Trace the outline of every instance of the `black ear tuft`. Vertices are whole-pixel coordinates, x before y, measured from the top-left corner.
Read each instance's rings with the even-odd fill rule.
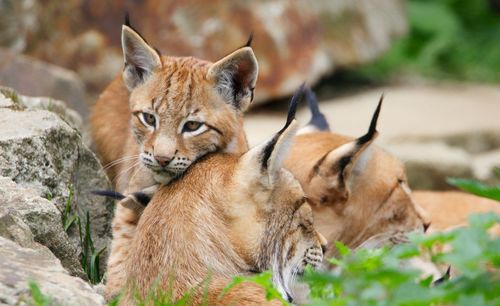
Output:
[[[309,108],[313,116],[319,114],[321,114],[321,112],[320,112],[317,100],[315,93],[310,89],[312,88],[307,87],[305,90],[306,99],[308,103]]]
[[[318,131],[330,131],[330,127],[323,113],[321,113],[316,96],[312,90],[308,87],[305,92],[306,98],[311,114],[311,119],[307,125],[315,127]]]
[[[130,23],[130,19],[129,12],[127,11],[125,12],[124,25],[125,25],[132,28],[131,24]]]
[[[384,97],[384,95],[382,94],[379,101],[378,105],[373,115],[369,128],[368,132],[357,140],[357,145],[362,145],[366,143],[372,139],[376,133],[376,128],[379,115]]]
[[[255,33],[251,32],[249,37],[245,45],[243,46],[246,47],[251,47],[251,44],[253,40],[253,36],[254,34]]]
[[[127,11],[126,10],[125,15],[124,25],[130,28],[134,31],[148,44],[148,42],[144,37],[135,27],[131,25],[129,12]],[[156,48],[153,47],[153,48],[160,57],[161,55],[160,51]]]
[[[133,195],[135,197],[136,201],[143,205],[143,206],[147,206],[149,203],[151,199],[151,197],[146,194],[142,192],[134,192]]]
[[[275,135],[271,141],[269,141],[263,151],[261,162],[263,169],[267,170],[267,163],[272,153],[277,142],[281,135],[290,125],[295,118],[297,107],[300,100],[303,94],[305,86],[304,82],[294,94],[291,99],[288,110],[287,120],[283,128]]]
[[[303,94],[305,90],[305,83],[302,83],[300,87],[295,92],[291,99],[290,103],[289,104],[288,111],[287,120],[284,127],[277,133],[280,134],[285,130],[286,130],[293,120],[295,119],[297,107]]]
[[[112,190],[92,190],[91,193],[95,195],[103,196],[112,198],[117,200],[121,200],[125,198],[126,197],[122,194]]]

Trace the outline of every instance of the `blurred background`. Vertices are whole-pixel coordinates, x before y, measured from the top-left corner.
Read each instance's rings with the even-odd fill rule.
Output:
[[[406,162],[411,186],[416,189],[451,189],[445,181],[448,176],[477,178],[490,183],[499,183],[495,170],[500,166],[500,0],[298,0],[241,1],[217,0],[211,1],[121,0],[0,0],[0,85],[14,89],[23,95],[49,97],[64,101],[78,113],[72,115],[84,125],[90,108],[99,94],[114,77],[121,72],[123,62],[120,46],[120,33],[125,11],[130,13],[132,23],[150,43],[167,55],[194,56],[214,61],[244,44],[252,31],[254,35],[253,45],[260,67],[254,106],[247,116],[246,127],[251,144],[256,144],[282,125],[289,95],[305,80],[317,93],[321,106],[335,132],[352,136],[364,134],[381,93],[386,94],[379,125],[380,137],[377,143]],[[306,109],[302,106],[298,118],[305,124],[309,118]]]

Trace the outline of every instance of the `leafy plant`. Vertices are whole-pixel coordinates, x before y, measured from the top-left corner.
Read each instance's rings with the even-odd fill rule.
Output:
[[[467,192],[480,196],[492,199],[500,202],[500,187],[488,186],[476,180],[472,179],[452,178],[448,178],[447,181],[449,184],[457,187]]]
[[[427,0],[410,0],[408,3],[409,33],[394,45],[384,56],[372,64],[362,68],[358,71],[363,75],[379,79],[386,78],[399,73],[415,73],[434,78],[446,78],[451,79],[496,82],[500,81],[500,24],[498,15],[490,6],[488,0],[443,0],[439,1]]]
[[[388,249],[363,250],[346,253],[333,261],[339,267],[337,273],[310,271],[306,273],[304,280],[311,288],[312,305],[456,305],[496,305],[500,300],[496,293],[500,291],[500,281],[498,271],[500,264],[500,239],[489,236],[486,229],[500,222],[500,216],[492,213],[483,215],[473,215],[470,219],[470,227],[457,229],[451,232],[428,235],[416,235],[411,238],[411,243]],[[433,279],[424,275],[418,270],[412,267],[408,260],[425,254],[430,252],[430,259],[434,264],[449,265],[459,271],[459,275],[438,285],[433,285]],[[451,245],[451,250],[444,252],[435,251],[435,247],[445,243]]]

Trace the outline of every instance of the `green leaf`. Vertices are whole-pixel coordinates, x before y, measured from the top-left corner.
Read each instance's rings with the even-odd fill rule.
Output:
[[[106,247],[103,247],[102,249],[97,252],[94,252],[91,257],[90,266],[90,279],[91,283],[95,284],[100,282],[101,280],[99,269],[100,264],[99,259]]]
[[[471,227],[477,228],[481,228],[485,230],[489,229],[490,228],[496,224],[500,223],[500,215],[493,212],[488,212],[490,213],[477,214],[473,214],[469,216],[469,223]]]
[[[66,233],[71,226],[77,219],[78,218],[80,218],[76,215],[72,215],[69,219],[68,218],[64,224],[64,230]]]
[[[349,255],[351,253],[350,249],[341,242],[339,241],[335,241],[335,245],[339,252],[339,254],[343,257]]]
[[[244,282],[252,282],[257,284],[261,286],[265,291],[267,301],[268,300],[276,299],[280,301],[284,305],[290,305],[286,300],[284,300],[280,293],[276,290],[272,281],[272,273],[268,271],[262,273],[250,276],[240,276],[234,277],[232,281],[224,288],[219,296],[220,299],[235,286]]]
[[[28,284],[30,293],[33,301],[33,305],[38,306],[44,306],[53,305],[52,300],[53,299],[43,294],[40,289],[38,285],[35,281],[29,281]]]
[[[483,184],[476,180],[471,179],[453,178],[447,178],[447,182],[451,185],[455,186],[463,190],[474,194],[479,196],[484,197],[498,201],[500,201],[500,186],[487,186]]]
[[[242,276],[235,276],[237,277],[233,277],[232,281],[222,290],[219,296],[219,299],[223,298],[232,288],[241,283],[245,281],[244,277]]]

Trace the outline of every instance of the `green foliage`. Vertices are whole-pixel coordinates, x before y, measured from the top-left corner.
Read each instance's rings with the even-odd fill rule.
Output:
[[[302,281],[308,284],[310,288],[311,305],[416,305],[500,305],[500,275],[498,271],[500,264],[500,239],[492,237],[486,231],[494,225],[500,223],[500,215],[491,213],[482,215],[471,215],[470,220],[470,227],[456,229],[451,232],[412,236],[410,243],[394,247],[370,250],[366,249],[353,252],[337,241],[336,246],[339,251],[340,258],[331,259],[331,263],[337,266],[334,272],[307,269]],[[451,266],[460,274],[439,284],[433,283],[432,276],[425,278],[421,271],[411,266],[409,259],[426,256],[435,264],[446,267]],[[272,277],[270,271],[250,277],[236,277],[225,291],[244,281],[252,281],[264,287],[268,298],[276,298],[288,305],[279,295],[272,285]],[[452,250],[444,251],[437,251],[446,243]]]
[[[211,277],[210,275],[197,287],[185,292],[182,297],[176,300],[173,296],[173,278],[170,278],[170,284],[166,290],[158,290],[158,286],[161,275],[160,275],[151,288],[145,297],[141,297],[138,291],[133,289],[130,291],[135,292],[134,297],[134,305],[143,306],[149,305],[160,306],[177,306],[198,305],[200,304],[194,302],[195,292],[203,292],[201,301],[201,305],[209,305],[206,300],[208,291],[208,287]],[[108,305],[119,305],[123,297],[124,292],[113,299]]]
[[[82,256],[80,260],[83,269],[86,273],[89,280],[92,284],[98,284],[102,279],[103,275],[101,275],[99,270],[100,262],[100,257],[106,248],[105,247],[99,250],[95,249],[91,235],[91,223],[88,210],[86,213],[85,224],[85,230],[82,229],[82,223],[78,214],[72,212],[71,204],[73,197],[73,187],[71,186],[69,190],[69,195],[66,201],[64,210],[62,212],[62,219],[63,227],[66,232],[70,229],[72,225],[76,223],[78,227],[79,238],[82,251]]]
[[[225,288],[221,294],[221,298],[223,296],[235,286],[241,283],[246,282],[253,282],[259,285],[264,288],[266,295],[267,300],[277,299],[285,305],[289,305],[289,303],[285,300],[283,298],[273,285],[272,278],[272,273],[268,271],[262,273],[251,276],[246,277],[240,276],[234,277],[231,283]]]
[[[71,203],[73,196],[73,188],[74,187],[70,186],[68,199],[66,201],[65,207],[63,211],[62,212],[62,221],[64,230],[67,232],[71,225],[77,220],[78,216],[77,214],[71,214]]]
[[[352,253],[343,244],[336,242],[340,258],[330,260],[339,270],[334,273],[307,270],[304,280],[311,288],[312,305],[464,305],[500,305],[500,274],[498,270],[500,266],[500,238],[491,236],[487,230],[500,223],[500,215],[491,212],[486,214],[469,216],[469,227],[462,227],[451,231],[436,233],[429,235],[412,235],[410,243],[397,246],[391,249],[361,250]],[[435,265],[452,267],[459,275],[438,284],[434,283],[432,277],[423,277],[422,272],[410,267],[408,260],[417,257],[429,258]],[[451,184],[478,195],[498,200],[500,187],[488,187],[476,181],[459,179],[448,179]],[[449,248],[442,248],[445,244]]]
[[[500,264],[500,239],[491,237],[487,232],[488,228],[500,222],[500,215],[490,213],[483,215],[473,215],[470,219],[470,227],[457,229],[451,232],[428,235],[416,235],[411,238],[411,243],[389,249],[361,250],[344,254],[334,262],[339,264],[339,270],[334,273],[308,270],[304,278],[311,288],[312,305],[479,305],[498,305],[500,301],[497,292],[500,292],[500,281],[498,271]],[[451,267],[460,274],[438,285],[433,284],[432,278],[422,278],[421,272],[411,267],[406,260],[428,253],[433,263]],[[436,251],[436,247],[445,243],[451,245],[451,250],[444,252]]]
[[[398,73],[415,73],[430,77],[493,82],[500,82],[500,24],[498,14],[491,9],[487,0],[410,0],[408,4],[409,32],[404,38],[394,44],[392,48],[380,59],[372,64],[360,69],[361,74],[374,78],[386,78]]]
[[[99,267],[100,263],[99,260],[101,255],[105,249],[105,247],[97,251],[94,246],[91,236],[90,225],[90,216],[87,210],[85,221],[85,230],[83,233],[81,220],[78,216],[77,220],[80,242],[82,249],[82,256],[80,261],[83,269],[86,273],[91,283],[94,284],[98,283],[102,280],[102,276],[99,271]]]
[[[33,281],[29,281],[28,283],[30,295],[32,300],[28,302],[28,305],[37,306],[45,306],[54,305],[54,304],[51,297],[44,295],[41,291],[37,283]]]
[[[473,179],[449,178],[446,180],[449,184],[457,187],[467,192],[498,201],[500,201],[500,187],[490,186],[485,185],[478,181]]]

